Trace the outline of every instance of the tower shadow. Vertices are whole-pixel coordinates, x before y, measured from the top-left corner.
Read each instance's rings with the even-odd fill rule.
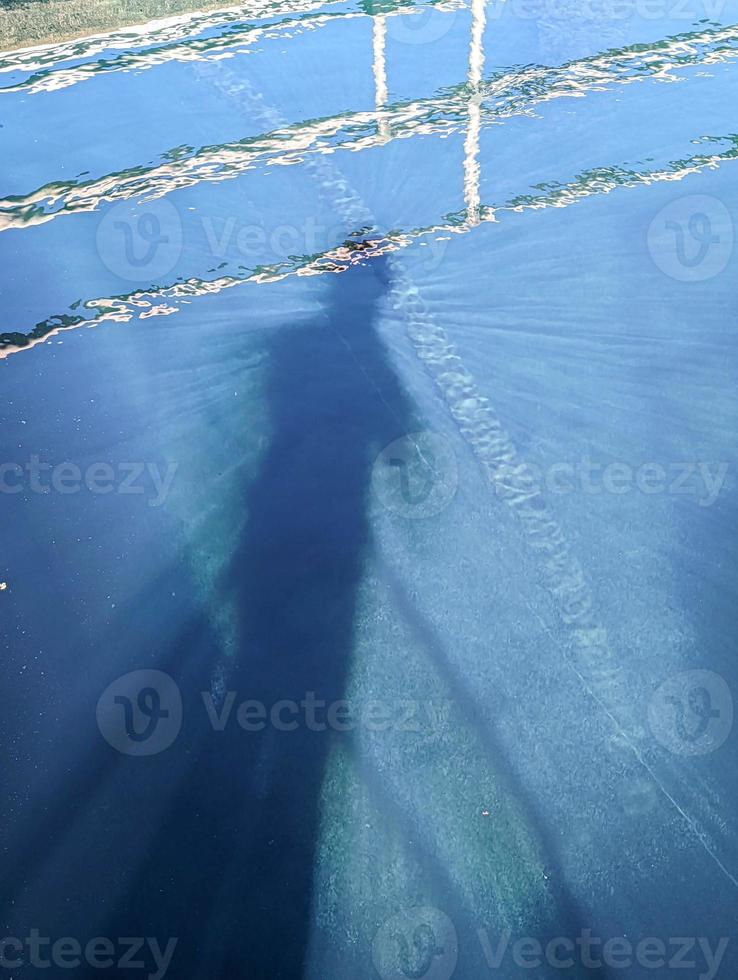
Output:
[[[369,535],[366,500],[373,459],[384,446],[411,430],[411,410],[376,331],[377,308],[390,284],[383,257],[330,276],[325,313],[310,323],[280,329],[270,343],[265,401],[273,432],[255,481],[243,491],[247,526],[219,588],[238,607],[242,641],[238,656],[229,666],[225,687],[237,693],[232,716],[222,733],[202,731],[184,777],[172,791],[171,803],[128,894],[124,917],[128,931],[140,922],[142,935],[161,934],[180,937],[174,964],[178,977],[293,979],[302,975],[310,921],[314,854],[319,827],[318,801],[333,733],[306,722],[306,696],[325,706],[343,699],[351,653],[357,596]],[[236,710],[245,699],[256,703],[245,730],[236,723]],[[325,709],[316,716],[325,723]]]

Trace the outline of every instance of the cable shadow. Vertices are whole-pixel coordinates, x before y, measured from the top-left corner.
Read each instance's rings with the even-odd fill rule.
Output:
[[[443,644],[434,627],[416,606],[402,583],[381,553],[377,553],[378,570],[389,589],[396,609],[421,642],[446,685],[449,698],[460,708],[465,722],[483,747],[497,779],[505,786],[508,794],[515,798],[526,817],[526,824],[537,848],[551,874],[549,886],[556,910],[555,919],[545,922],[545,935],[538,936],[541,940],[562,936],[575,940],[584,930],[591,927],[584,910],[567,885],[557,837],[550,827],[538,801],[528,789],[509,763],[504,745],[491,728],[464,682],[456,676],[444,649]],[[552,975],[571,977],[584,976],[606,980],[612,975],[605,965],[551,971]]]

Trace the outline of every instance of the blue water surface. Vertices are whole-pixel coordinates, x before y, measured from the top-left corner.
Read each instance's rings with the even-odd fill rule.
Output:
[[[0,56],[1,451],[0,604],[5,662],[2,935],[109,940],[116,953],[105,969],[85,955],[62,974],[224,978],[630,978],[680,976],[733,980],[738,970],[735,758],[738,357],[736,353],[738,6],[733,0],[608,3],[259,0],[245,6]],[[142,937],[141,966],[121,962],[121,937]],[[36,976],[30,944],[8,975]],[[150,939],[170,954],[157,966]]]

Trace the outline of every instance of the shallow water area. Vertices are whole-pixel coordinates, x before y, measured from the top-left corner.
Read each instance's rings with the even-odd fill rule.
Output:
[[[734,751],[738,369],[735,342],[738,3],[588,5],[444,0],[422,4],[281,0],[0,56],[1,470],[0,595],[9,696],[1,726],[6,746],[4,923],[7,936],[112,937],[158,938],[171,977],[315,978],[650,977],[671,975],[681,957],[702,980],[735,976],[736,798]],[[157,973],[155,950],[143,947],[149,975]],[[27,953],[17,975],[34,975]]]

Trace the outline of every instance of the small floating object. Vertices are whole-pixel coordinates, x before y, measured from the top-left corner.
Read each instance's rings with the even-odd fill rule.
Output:
[[[7,588],[8,587],[6,582],[0,582],[0,591],[5,591]]]
[[[482,816],[487,817],[490,815],[490,811],[486,809],[485,808],[482,812]]]

